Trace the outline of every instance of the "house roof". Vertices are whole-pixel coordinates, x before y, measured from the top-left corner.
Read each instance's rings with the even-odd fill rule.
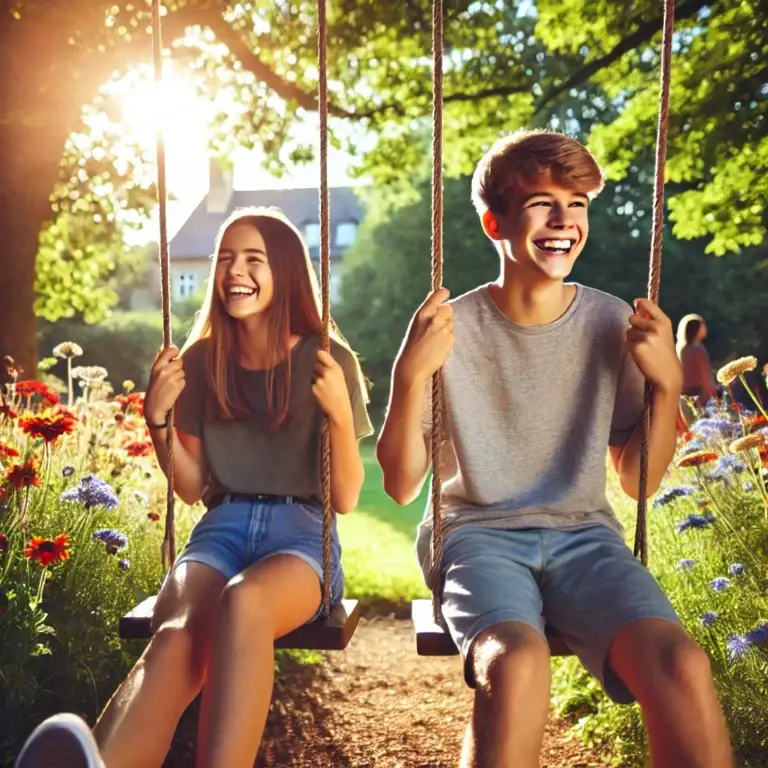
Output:
[[[203,198],[169,243],[170,259],[192,258],[196,257],[207,258],[211,253],[218,230],[229,215],[238,208],[254,206],[270,206],[279,208],[302,232],[306,224],[319,222],[319,192],[317,188],[300,189],[258,190],[234,190],[226,213],[208,213],[207,208],[207,197]],[[353,189],[349,187],[335,187],[330,190],[331,233],[331,255],[336,259],[347,249],[335,247],[335,232],[339,224],[349,222],[360,223],[363,217],[362,209]],[[318,258],[318,248],[309,248],[312,258]]]

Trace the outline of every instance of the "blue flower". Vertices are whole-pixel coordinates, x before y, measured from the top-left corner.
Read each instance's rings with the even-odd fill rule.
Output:
[[[695,493],[695,489],[688,486],[674,486],[667,489],[656,498],[653,504],[654,508],[658,508],[672,502],[675,498],[690,496]]]
[[[702,616],[700,620],[701,625],[705,627],[711,626],[717,621],[718,616],[715,612],[711,611],[706,611]]]
[[[728,455],[720,458],[717,462],[713,471],[716,472],[725,472],[740,473],[746,471],[747,468],[743,461],[738,458],[740,457],[733,455]]]
[[[682,522],[678,523],[677,528],[678,533],[681,533],[689,528],[703,528],[713,524],[715,521],[715,517],[711,515],[707,516],[702,516],[691,514]]]
[[[729,661],[733,662],[742,657],[751,650],[751,646],[745,637],[736,635],[729,638],[726,645],[728,653]]]
[[[92,537],[93,539],[104,543],[108,554],[116,554],[118,550],[128,547],[128,539],[126,535],[118,531],[110,529],[102,529],[93,532]]]
[[[731,435],[733,428],[733,424],[728,418],[713,416],[700,419],[690,427],[690,431],[706,440],[716,439]]]
[[[128,570],[130,567],[130,561],[126,559],[122,559],[118,561],[118,566],[123,570]]]
[[[750,644],[762,646],[768,644],[768,622],[767,622],[760,625],[756,628],[745,635],[745,638]]]
[[[730,583],[729,579],[725,577],[716,577],[715,579],[711,580],[710,584],[714,591],[718,592],[722,592],[726,590]]]
[[[726,467],[721,467],[718,462],[713,469],[706,473],[704,476],[705,481],[710,483],[721,482],[727,487],[731,486],[732,478],[732,472]]]
[[[745,569],[744,565],[739,563],[734,563],[729,567],[729,572],[731,576],[737,576],[743,574]]]
[[[59,498],[64,502],[73,502],[83,504],[86,510],[99,506],[109,509],[113,509],[119,505],[119,501],[114,491],[110,485],[96,476],[89,475],[82,478],[78,486],[64,491]]]
[[[68,465],[62,469],[62,475],[65,477],[69,477],[74,474],[75,470],[74,466]]]
[[[680,456],[684,456],[690,453],[706,449],[706,443],[698,439],[694,439],[684,444],[684,446],[680,449],[679,454]]]
[[[689,569],[693,568],[695,565],[695,561],[691,559],[681,559],[678,564],[678,568],[682,570]]]
[[[751,481],[746,481],[742,486],[743,491],[747,493],[749,493],[753,491],[755,486],[753,482]]]

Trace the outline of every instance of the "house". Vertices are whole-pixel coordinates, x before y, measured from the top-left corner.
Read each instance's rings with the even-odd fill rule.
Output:
[[[318,275],[320,235],[318,188],[279,189],[273,190],[234,190],[232,183],[232,171],[222,169],[216,161],[211,161],[209,191],[169,242],[171,287],[172,301],[181,301],[199,292],[204,286],[209,274],[211,254],[219,227],[233,211],[241,207],[264,206],[278,207],[303,234]],[[353,187],[335,187],[330,189],[331,237],[331,302],[337,300],[343,275],[344,252],[356,241],[357,231],[363,217],[362,208]],[[151,256],[153,262],[148,289],[135,291],[130,303],[136,309],[159,305],[159,271],[156,267],[156,245]]]

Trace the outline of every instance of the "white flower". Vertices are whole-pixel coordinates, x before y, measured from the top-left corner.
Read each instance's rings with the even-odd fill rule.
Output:
[[[83,354],[83,350],[76,342],[66,341],[57,345],[53,350],[53,356],[65,359],[70,359],[81,356]]]

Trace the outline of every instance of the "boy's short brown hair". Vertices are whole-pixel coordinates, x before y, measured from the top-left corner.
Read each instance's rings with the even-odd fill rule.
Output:
[[[536,177],[549,170],[555,182],[564,187],[588,192],[590,197],[595,197],[603,189],[605,182],[603,171],[588,149],[574,138],[549,130],[538,129],[518,131],[497,141],[478,163],[472,179],[472,200],[481,217],[487,210],[502,215],[508,212],[509,191],[516,182],[527,186],[535,182]]]

